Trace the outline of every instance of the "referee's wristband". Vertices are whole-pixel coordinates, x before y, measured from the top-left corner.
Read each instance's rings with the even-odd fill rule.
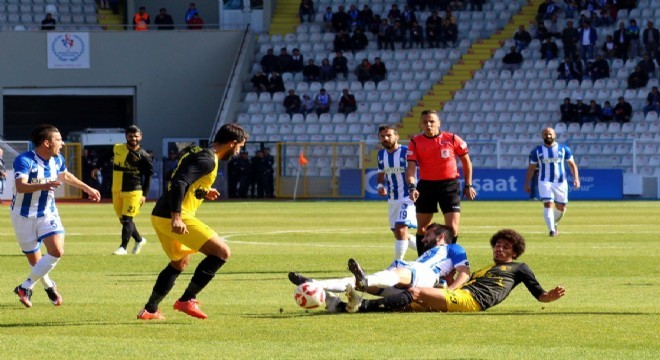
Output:
[[[465,183],[464,188],[471,188],[474,187],[470,184],[466,184]]]
[[[385,188],[385,185],[381,183],[380,182],[377,186],[378,191],[379,190]]]
[[[416,190],[416,184],[412,183],[411,182],[408,186],[408,190],[411,191]]]

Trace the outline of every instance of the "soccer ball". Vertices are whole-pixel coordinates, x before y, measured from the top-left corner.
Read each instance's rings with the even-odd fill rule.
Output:
[[[314,283],[308,282],[309,283],[304,283],[296,287],[294,294],[294,299],[299,306],[305,309],[313,309],[319,307],[325,303],[325,293],[324,289]]]

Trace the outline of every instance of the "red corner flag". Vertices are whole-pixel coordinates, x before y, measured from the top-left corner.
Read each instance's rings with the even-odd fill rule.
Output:
[[[303,152],[300,152],[299,159],[299,164],[302,166],[306,166],[308,164],[308,160],[305,157]]]

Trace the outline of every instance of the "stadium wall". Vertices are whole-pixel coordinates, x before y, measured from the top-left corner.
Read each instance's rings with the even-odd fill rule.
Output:
[[[129,88],[134,89],[134,123],[141,127],[145,133],[142,147],[153,150],[160,158],[162,137],[175,137],[207,138],[215,120],[220,102],[230,76],[236,53],[241,45],[243,31],[151,31],[146,33],[126,32],[91,32],[89,41],[90,69],[47,69],[47,36],[45,32],[0,32],[3,55],[0,59],[0,92],[5,93],[9,90],[38,91],[52,89],[78,89]],[[0,132],[4,127],[4,115],[0,112]]]

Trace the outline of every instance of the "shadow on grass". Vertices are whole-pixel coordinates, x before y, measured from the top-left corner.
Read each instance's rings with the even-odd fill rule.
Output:
[[[288,272],[272,271],[258,271],[240,272],[224,271],[221,269],[217,274],[218,276],[241,275],[257,275],[259,278],[233,279],[226,279],[226,281],[261,281],[284,280],[288,281]],[[335,271],[329,270],[318,270],[316,271],[302,271],[301,274],[317,280],[332,279],[339,277],[337,276],[328,276]],[[150,276],[157,277],[161,271],[157,272],[141,273],[126,273],[106,274],[105,276],[113,278],[129,278]],[[194,272],[194,268],[189,268],[180,275],[180,278],[191,277]],[[353,276],[349,273],[344,276],[347,277]],[[323,276],[314,276],[314,274],[320,274]],[[270,276],[263,276],[265,275],[272,275]]]
[[[540,311],[524,311],[502,312],[490,312],[468,313],[464,313],[459,315],[466,316],[515,316],[519,315],[530,316],[528,315],[537,316],[544,316],[548,315],[555,316],[564,316],[589,315],[587,316],[596,315],[621,316],[645,316],[654,315],[657,313],[647,312],[618,312],[596,311],[571,311],[567,312],[553,311],[546,311],[542,310]]]
[[[174,322],[169,320],[159,321],[138,321],[114,322],[102,321],[87,320],[83,321],[64,321],[58,322],[52,321],[24,322],[12,324],[0,324],[0,328],[16,328],[61,327],[86,327],[93,326],[91,327],[124,326],[134,327],[138,324],[150,324],[144,326],[179,326],[187,323],[185,322]]]
[[[578,312],[574,311],[570,312],[545,312],[523,311],[518,311],[514,312],[494,312],[490,313],[486,312],[470,313],[452,313],[450,316],[476,316],[480,317],[487,316],[581,316],[605,315],[608,316],[642,316],[657,315],[657,313],[631,312],[596,312],[590,311]],[[354,314],[342,313],[336,314],[318,310],[306,311],[284,312],[272,314],[245,314],[241,316],[246,318],[269,319],[285,319],[306,317],[329,316],[355,315],[382,314],[388,312],[363,312]],[[448,314],[437,312],[414,312],[409,311],[405,312],[390,312],[393,314],[425,314],[434,313],[440,316],[449,316]]]

